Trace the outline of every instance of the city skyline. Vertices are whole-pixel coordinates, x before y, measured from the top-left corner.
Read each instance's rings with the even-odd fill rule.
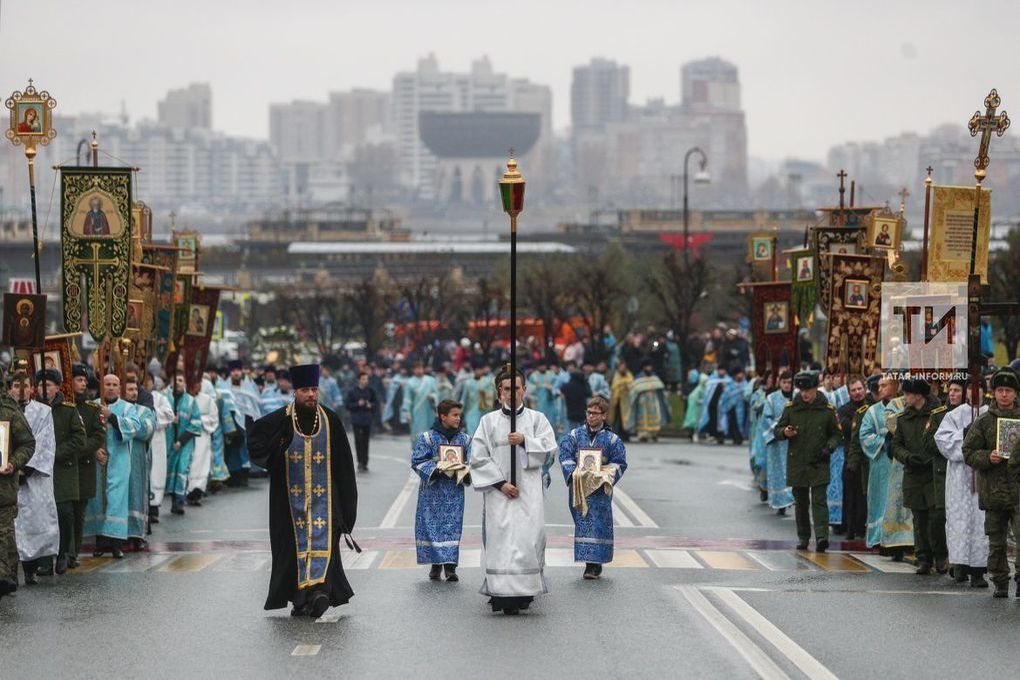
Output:
[[[137,57],[94,69],[88,79],[61,67],[88,59],[89,43],[76,38],[98,11],[39,0],[30,7],[6,5],[0,19],[0,84],[8,90],[23,88],[29,76],[58,99],[61,115],[119,111],[123,102],[131,119],[156,119],[156,105],[168,90],[207,81],[213,92],[213,127],[228,134],[269,139],[269,104],[307,99],[324,102],[329,92],[365,88],[390,91],[394,74],[411,69],[418,59],[433,53],[445,71],[466,71],[473,60],[487,55],[496,70],[552,88],[554,125],[558,133],[569,127],[572,69],[600,56],[630,67],[630,104],[642,105],[649,99],[679,102],[680,64],[716,55],[739,69],[750,156],[768,159],[795,157],[823,160],[831,147],[852,140],[879,140],[905,132],[926,133],[941,124],[966,121],[990,87],[998,87],[1008,111],[1012,94],[1020,101],[1020,76],[1011,67],[1007,43],[955,30],[956,4],[945,2],[924,3],[924,32],[912,35],[902,29],[920,17],[921,4],[883,5],[877,14],[852,15],[836,4],[802,10],[792,1],[765,8],[738,2],[683,8],[660,2],[641,2],[640,11],[623,12],[608,3],[560,3],[551,8],[526,1],[517,4],[520,25],[506,22],[497,9],[453,2],[433,11],[402,1],[372,7],[340,8],[320,2],[306,3],[299,16],[276,9],[240,16],[225,7],[202,5],[203,22],[193,22],[188,0],[175,6],[175,13],[132,5],[111,1],[103,3],[104,26],[122,36],[114,43]],[[228,25],[252,39],[222,50],[222,32]],[[1020,14],[1011,3],[993,2],[985,8],[1002,19]],[[39,51],[29,27],[47,31],[52,49]],[[722,23],[738,9],[744,19],[738,23]],[[188,33],[186,52],[173,38]],[[38,15],[53,15],[43,29],[37,23]],[[972,62],[979,54],[982,68],[977,76]]]

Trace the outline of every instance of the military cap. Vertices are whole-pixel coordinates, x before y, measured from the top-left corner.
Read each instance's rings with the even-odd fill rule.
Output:
[[[72,377],[81,377],[88,378],[89,374],[86,365],[79,363],[77,363],[72,366]]]
[[[55,369],[44,369],[37,372],[35,376],[36,385],[46,381],[48,381],[59,386],[63,381],[61,373]]]
[[[1011,388],[1020,392],[1020,379],[1015,372],[1008,368],[1004,368],[996,372],[992,377],[991,386],[994,389],[1001,387]]]
[[[930,385],[925,381],[919,378],[910,378],[902,382],[902,391],[906,394],[915,394],[925,396],[929,396],[931,392]]]
[[[794,378],[794,385],[797,389],[804,390],[818,387],[819,383],[819,376],[818,371],[804,371],[798,372]]]
[[[867,389],[871,392],[875,392],[878,388],[878,386],[882,376],[877,374],[868,377],[866,381]]]

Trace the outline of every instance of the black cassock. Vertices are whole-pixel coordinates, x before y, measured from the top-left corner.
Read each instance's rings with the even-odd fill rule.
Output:
[[[286,408],[281,408],[254,422],[249,419],[247,428],[249,454],[252,462],[267,469],[270,481],[269,527],[272,553],[272,570],[268,595],[264,608],[268,610],[286,607],[298,594],[298,575],[294,529],[286,479],[286,454],[294,436],[292,418]],[[330,428],[330,473],[332,481],[332,515],[330,539],[332,551],[325,582],[331,607],[347,603],[354,594],[343,570],[339,550],[339,543],[343,534],[353,531],[357,509],[357,491],[353,460],[349,442],[341,420],[332,410],[322,407],[328,419]],[[298,420],[303,432],[310,432],[314,422],[314,415]]]

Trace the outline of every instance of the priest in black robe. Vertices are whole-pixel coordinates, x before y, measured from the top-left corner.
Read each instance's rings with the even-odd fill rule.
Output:
[[[337,414],[318,403],[319,365],[309,364],[292,367],[291,372],[295,401],[247,425],[248,445],[252,462],[267,469],[270,480],[270,512],[269,523],[272,554],[272,571],[265,609],[280,609],[293,602],[292,615],[318,618],[330,607],[347,603],[354,594],[343,571],[338,542],[352,531],[356,520],[357,492],[352,453],[343,425]]]

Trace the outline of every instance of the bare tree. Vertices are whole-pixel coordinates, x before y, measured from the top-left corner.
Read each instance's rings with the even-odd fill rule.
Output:
[[[390,293],[388,282],[377,276],[362,278],[362,280],[343,293],[347,307],[350,311],[351,324],[356,327],[365,346],[366,357],[373,358],[381,347],[383,342],[383,328],[389,317]]]
[[[688,340],[691,330],[691,321],[702,299],[706,295],[712,280],[710,267],[702,257],[695,257],[686,265],[683,258],[674,250],[663,257],[661,266],[650,271],[645,275],[644,284],[652,293],[673,326],[681,352],[682,367],[685,375],[695,360],[689,355]]]
[[[564,288],[566,280],[567,260],[563,258],[544,258],[528,265],[518,278],[522,300],[533,316],[541,322],[543,329],[543,344],[547,357],[551,358],[552,348],[557,329],[557,325],[566,319],[566,310]]]
[[[619,273],[622,262],[626,259],[626,254],[617,246],[605,252],[596,259],[580,258],[574,264],[568,287],[573,305],[586,331],[586,336],[590,343],[591,358],[596,362],[606,359],[606,352],[604,340],[606,326],[614,319],[620,303],[625,297],[625,289]]]
[[[988,272],[991,300],[998,302],[1018,302],[1017,283],[1020,279],[1020,227],[1014,227],[1007,235],[1007,248],[997,251],[991,261]],[[1020,341],[1020,314],[998,316],[997,320],[1002,328],[1007,360],[1011,361],[1016,358]]]
[[[508,310],[508,294],[506,277],[497,273],[492,275],[479,277],[473,290],[467,297],[470,320],[476,322],[473,335],[475,340],[480,344],[484,354],[488,356],[492,346],[496,339],[502,335],[498,322],[503,318]]]
[[[314,342],[321,356],[327,356],[337,344],[348,340],[347,334],[349,310],[339,288],[322,281],[318,281],[310,286],[295,286],[284,291],[277,297],[283,315],[300,335]]]

